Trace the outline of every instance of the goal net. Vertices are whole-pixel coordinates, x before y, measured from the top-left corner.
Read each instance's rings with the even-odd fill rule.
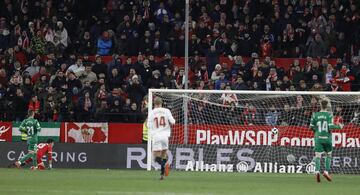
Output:
[[[333,124],[344,124],[343,130],[334,130],[332,134],[333,154],[331,166],[333,173],[345,173],[360,174],[360,93],[354,92],[341,93],[325,92],[313,92],[243,91],[195,90],[179,90],[149,89],[149,112],[152,108],[152,101],[154,97],[161,97],[165,107],[170,109],[176,121],[176,125],[173,125],[169,144],[168,158],[172,169],[190,171],[237,172],[268,172],[291,173],[311,173],[315,170],[313,161],[314,153],[314,144],[313,133],[309,126],[311,117],[313,112],[319,111],[319,99],[324,98],[330,99],[331,107],[327,109],[333,113],[334,119]],[[148,170],[160,167],[152,160],[151,149],[151,135],[148,145]]]

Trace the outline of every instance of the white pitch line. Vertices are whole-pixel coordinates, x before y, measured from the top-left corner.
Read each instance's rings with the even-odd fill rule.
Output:
[[[104,194],[111,195],[115,194],[124,195],[212,195],[214,194],[204,193],[186,193],[166,192],[132,192],[112,191],[91,191],[91,192],[76,190],[68,190],[70,191],[64,190],[50,190],[32,189],[0,189],[0,192],[4,192],[10,193],[8,192],[17,193],[46,193],[65,194]]]

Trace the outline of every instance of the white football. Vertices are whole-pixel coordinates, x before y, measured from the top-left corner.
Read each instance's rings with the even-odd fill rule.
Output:
[[[272,134],[277,135],[279,130],[275,127],[271,129]]]

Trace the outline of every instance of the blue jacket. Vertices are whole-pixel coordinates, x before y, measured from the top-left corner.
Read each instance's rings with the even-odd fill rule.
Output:
[[[105,40],[101,38],[99,38],[97,43],[97,47],[98,49],[97,54],[101,55],[102,56],[108,55],[110,54],[110,50],[112,47],[112,41],[111,39],[107,40]]]

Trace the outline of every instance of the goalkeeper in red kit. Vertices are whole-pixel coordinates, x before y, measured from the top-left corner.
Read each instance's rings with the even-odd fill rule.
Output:
[[[54,144],[54,140],[48,138],[47,143],[41,143],[37,145],[37,152],[36,157],[39,171],[40,170],[44,170],[45,168],[44,162],[42,161],[42,157],[46,155],[49,163],[49,169],[52,169],[52,151]],[[32,162],[32,158],[30,158],[25,161],[25,162],[20,165],[23,166]],[[13,163],[12,165],[14,165]]]

